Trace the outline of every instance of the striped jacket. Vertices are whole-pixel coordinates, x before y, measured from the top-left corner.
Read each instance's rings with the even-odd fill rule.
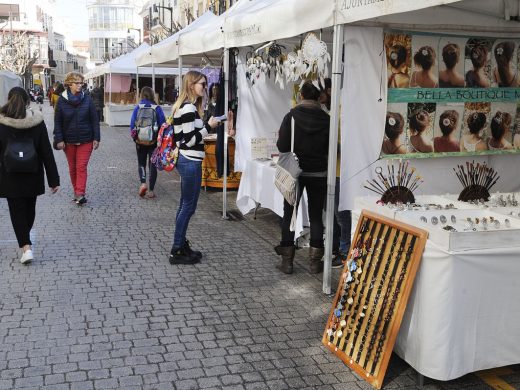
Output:
[[[175,140],[179,146],[180,153],[187,158],[193,160],[203,160],[205,155],[204,148],[204,142],[203,138],[207,136],[210,129],[209,125],[204,123],[199,114],[194,104],[185,101],[173,115],[173,121],[175,137]]]

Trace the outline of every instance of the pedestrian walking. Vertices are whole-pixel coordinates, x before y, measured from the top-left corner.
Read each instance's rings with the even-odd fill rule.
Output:
[[[155,198],[154,189],[157,177],[157,168],[151,161],[151,157],[157,145],[157,138],[158,130],[166,121],[162,108],[155,102],[153,89],[149,87],[143,87],[141,91],[139,104],[136,105],[133,111],[130,124],[130,133],[136,145],[137,158],[138,162],[138,172],[141,184],[138,192],[140,197]],[[146,172],[147,164],[149,169],[149,185],[147,185],[147,177]]]
[[[302,101],[285,116],[280,127],[277,145],[280,153],[291,152],[291,145],[292,119],[294,119],[294,152],[298,158],[300,167],[302,171],[298,179],[299,191],[296,203],[294,207],[298,207],[299,200],[305,188],[307,192],[309,221],[310,225],[310,246],[309,250],[310,268],[310,273],[320,273],[323,269],[322,257],[324,253],[323,236],[324,230],[322,218],[322,214],[327,192],[327,174],[329,129],[330,117],[321,107],[318,101],[321,93],[309,80],[302,85],[300,93]],[[293,272],[293,262],[295,254],[294,233],[290,229],[293,207],[284,198],[284,209],[281,230],[281,240],[279,245],[275,247],[276,253],[282,256],[282,262],[277,268],[289,275]]]
[[[55,110],[57,106],[57,100],[58,102],[60,96],[65,90],[65,88],[62,83],[57,82],[55,86],[55,88],[51,96],[51,105],[52,105]]]
[[[100,122],[103,122],[104,118],[103,119],[104,97],[104,90],[102,85],[100,86],[96,85],[93,89],[91,93],[91,97],[94,103],[98,117]]]
[[[169,260],[170,264],[194,264],[199,262],[202,257],[201,252],[192,250],[186,236],[189,222],[196,209],[201,187],[202,171],[202,161],[204,157],[204,138],[210,130],[215,128],[221,123],[211,116],[205,124],[202,119],[204,114],[203,105],[203,98],[206,94],[207,80],[204,74],[196,71],[190,71],[184,76],[181,92],[173,107],[173,119],[175,140],[179,146],[179,155],[176,167],[181,178],[181,196],[176,216],[174,238]]]
[[[15,87],[9,91],[7,104],[0,108],[0,155],[2,159],[0,166],[0,198],[7,198],[9,211],[12,224],[19,246],[22,250],[21,263],[28,264],[33,260],[32,243],[30,239],[30,232],[34,223],[37,196],[41,195],[45,192],[44,177],[44,170],[47,177],[47,181],[52,193],[57,193],[60,184],[58,171],[42,114],[39,112],[28,109],[30,98],[26,91],[20,87]]]
[[[94,104],[90,96],[86,96],[82,90],[84,79],[80,73],[71,72],[66,75],[64,83],[66,89],[59,97],[55,111],[54,143],[56,144],[57,149],[64,150],[68,163],[70,176],[74,192],[73,202],[81,206],[87,202],[86,196],[87,168],[92,151],[98,148],[100,140],[100,130],[99,121]]]

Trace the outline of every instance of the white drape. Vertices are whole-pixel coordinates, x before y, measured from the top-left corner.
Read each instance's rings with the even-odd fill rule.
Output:
[[[274,84],[273,78],[266,78],[266,82],[257,82],[252,87],[246,77],[245,54],[250,48],[242,48],[238,57],[237,72],[238,96],[239,101],[236,126],[236,130],[235,171],[242,172],[245,168],[246,162],[251,159],[251,139],[257,137],[276,137],[283,118],[291,108],[292,86],[288,84],[284,91]]]
[[[386,115],[386,61],[383,50],[383,32],[382,28],[352,27],[346,26],[344,31],[345,43],[345,63],[344,78],[341,102],[341,165],[340,210],[353,209],[355,197],[366,193],[361,185],[371,174],[371,170],[367,168],[379,158],[384,131],[384,126]]]

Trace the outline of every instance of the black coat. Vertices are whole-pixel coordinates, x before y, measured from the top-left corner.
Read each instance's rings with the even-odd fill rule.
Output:
[[[298,157],[300,168],[305,172],[327,172],[328,158],[329,131],[330,116],[323,110],[318,103],[312,103],[305,101],[291,110],[284,118],[280,127],[279,135],[277,146],[280,152],[289,152],[291,149],[291,118],[294,117],[295,121],[294,152]]]
[[[55,111],[54,132],[54,141],[58,143],[63,141],[67,144],[81,144],[91,142],[95,140],[100,142],[100,128],[98,115],[94,104],[90,96],[82,94],[81,99],[78,105],[75,105],[68,99],[67,90],[59,97]]]
[[[35,112],[28,110],[26,118],[22,119],[16,119],[10,118],[0,115],[0,198],[7,198],[30,197],[41,195],[45,192],[44,177],[44,167],[47,177],[47,181],[50,188],[55,187],[60,185],[59,175],[43,117],[39,112]],[[8,139],[14,136],[32,138],[39,158],[39,170],[35,173],[7,173],[4,167],[3,158]]]

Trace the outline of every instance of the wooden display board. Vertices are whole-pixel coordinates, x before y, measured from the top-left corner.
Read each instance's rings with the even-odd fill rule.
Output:
[[[398,332],[427,238],[428,232],[365,210],[360,215],[347,263],[342,273],[333,305],[322,340],[323,344],[338,356],[351,368],[377,389],[381,388],[388,364]]]

